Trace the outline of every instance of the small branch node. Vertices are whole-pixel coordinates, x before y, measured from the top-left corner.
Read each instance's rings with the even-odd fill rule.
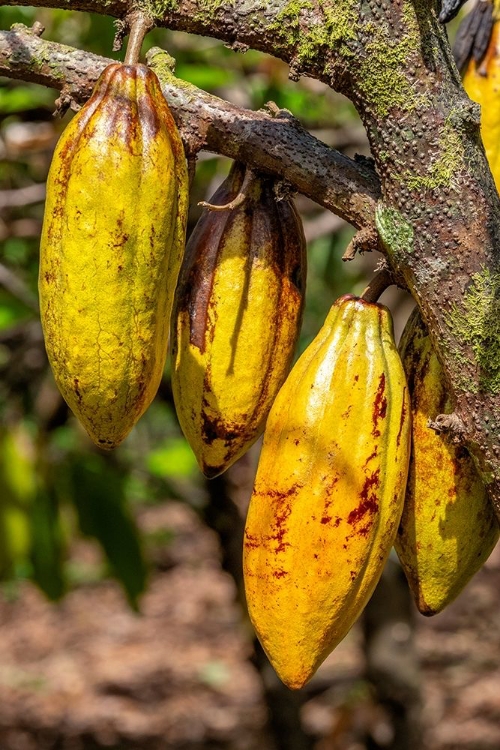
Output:
[[[465,426],[459,416],[455,413],[449,414],[441,414],[437,416],[435,420],[429,419],[427,425],[438,434],[444,433],[448,433],[453,443],[457,444],[462,442],[465,430]]]
[[[376,266],[374,270],[377,273],[383,271],[391,272],[392,274],[392,271],[386,258],[382,257],[378,261]],[[397,278],[393,277],[393,283],[396,284],[396,279]]]
[[[378,249],[379,239],[375,225],[370,225],[359,230],[353,237],[349,243],[342,257],[344,262],[353,260],[357,253],[362,254],[365,252],[370,252]]]
[[[176,60],[165,50],[159,47],[153,47],[146,53],[145,57],[148,65],[153,68],[161,66],[162,71],[166,69],[175,75]]]
[[[58,119],[63,117],[70,108],[74,111],[78,111],[80,109],[80,105],[75,100],[69,88],[64,86],[61,91],[60,95],[55,102],[55,109],[52,116]]]
[[[113,52],[117,52],[121,50],[123,45],[124,38],[128,33],[129,29],[128,24],[126,19],[115,19],[114,24],[116,30],[113,41],[112,50]]]
[[[267,101],[264,105],[261,110],[273,117],[279,117],[281,111],[282,111],[276,103],[272,101]]]
[[[37,37],[41,37],[43,34],[45,30],[45,26],[40,22],[36,20],[30,30],[33,35]]]
[[[275,182],[273,186],[273,191],[275,199],[279,202],[283,200],[287,200],[291,198],[295,195],[296,191],[290,182],[286,180],[282,179]]]
[[[196,160],[198,154],[206,144],[204,139],[198,131],[195,135],[188,127],[184,127],[182,123],[178,123],[179,130],[184,147],[185,154],[188,161],[193,158]]]
[[[229,210],[233,210],[244,203],[248,197],[248,188],[255,177],[255,173],[247,167],[245,173],[245,175],[238,195],[233,200],[226,204],[222,205],[216,205],[203,201],[202,201],[197,204],[211,211],[215,211],[220,212]]]
[[[266,112],[268,114],[273,118],[278,119],[284,119],[288,121],[292,124],[298,127],[302,127],[300,121],[291,111],[287,109],[281,108],[273,101],[269,101],[262,107],[262,111]]]

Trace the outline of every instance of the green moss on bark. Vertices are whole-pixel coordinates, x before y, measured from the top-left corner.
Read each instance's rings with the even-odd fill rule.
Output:
[[[482,391],[496,394],[500,394],[500,273],[495,273],[486,268],[482,271],[474,274],[460,304],[454,304],[446,317],[446,322],[457,339],[469,345],[474,357],[473,365],[479,369],[479,384]],[[466,390],[471,390],[473,383],[469,373],[464,373],[464,382],[460,385]],[[464,363],[461,351],[458,347],[450,352],[462,366]]]
[[[432,190],[437,188],[453,186],[453,177],[462,170],[463,166],[466,162],[463,141],[453,122],[453,114],[452,112],[445,122],[436,143],[437,158],[431,162],[425,175],[416,175],[407,170],[401,175],[401,179],[409,189],[421,192],[425,190]]]
[[[178,0],[138,0],[137,5],[138,8],[146,13],[154,20],[162,19],[168,12],[172,12],[178,8]]]
[[[414,248],[414,231],[412,226],[399,211],[379,203],[376,208],[375,215],[375,219],[377,230],[384,246],[390,258],[397,262],[404,259],[408,254],[413,252]]]
[[[401,24],[397,34],[393,27],[378,20],[368,21],[364,26],[364,33],[370,38],[365,47],[358,80],[360,93],[373,111],[380,117],[386,117],[393,110],[408,112],[427,105],[430,101],[428,93],[420,91],[408,74],[411,69],[411,59],[419,50],[422,40],[422,36],[417,5],[407,1],[403,6]]]
[[[325,50],[334,50],[340,55],[349,57],[353,55],[352,43],[356,40],[358,16],[358,0],[336,0],[334,7],[331,0],[321,0],[317,3],[307,0],[289,0],[273,21],[268,30],[275,33],[281,44],[293,49],[294,63],[300,67],[301,64],[310,63],[323,57]],[[318,4],[320,15],[316,16]]]

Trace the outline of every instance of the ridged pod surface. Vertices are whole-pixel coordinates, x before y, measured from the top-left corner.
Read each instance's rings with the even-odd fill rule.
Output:
[[[304,236],[300,219],[290,199],[276,201],[273,190],[273,180],[256,174],[245,189],[246,200],[236,208],[220,212],[205,211],[196,226],[187,245],[172,315],[172,336],[173,358],[172,387],[179,421],[203,471],[209,478],[220,474],[248,449],[262,432],[271,405],[290,369],[299,333],[303,307],[306,259]],[[229,176],[212,198],[211,204],[225,205],[237,196],[242,186],[245,170],[242,165],[235,164]]]
[[[423,615],[432,615],[440,611],[456,597],[489,556],[499,537],[499,527],[482,482],[476,470],[472,459],[464,448],[453,444],[446,434],[437,434],[427,423],[441,414],[448,414],[453,411],[443,371],[419,312],[415,310],[407,324],[401,340],[400,351],[407,376],[411,399],[412,419],[412,449],[405,505],[395,545],[397,552],[419,610]]]
[[[378,580],[394,540],[402,509],[409,458],[410,419],[406,380],[394,340],[390,313],[385,307],[346,295],[334,304],[320,332],[291,371],[270,412],[245,530],[244,549],[245,588],[250,617],[263,647],[281,680],[291,688],[302,688],[333,648],[342,640],[364,608]]]
[[[171,306],[184,246],[188,191],[187,172],[181,140],[155,74],[143,65],[111,64],[97,81],[92,97],[68,125],[57,144],[49,174],[41,247],[39,285],[42,323],[49,360],[60,391],[95,443],[109,450],[121,442],[152,401],[160,382],[166,357]]]
[[[472,100],[481,105],[481,134],[487,158],[498,190],[500,191],[500,21],[496,21],[493,26],[492,34],[485,57],[479,65],[474,60],[470,60],[463,78],[463,85],[468,95]]]

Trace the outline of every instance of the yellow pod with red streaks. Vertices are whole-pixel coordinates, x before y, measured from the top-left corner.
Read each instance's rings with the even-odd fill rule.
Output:
[[[405,374],[394,342],[391,315],[386,307],[346,295],[334,303],[321,331],[293,368],[272,407],[265,430],[263,446],[245,528],[244,549],[245,589],[250,617],[264,649],[282,681],[291,688],[301,688],[345,635],[363,610],[379,578],[393,543],[402,510],[409,458],[410,415]]]
[[[41,316],[47,352],[56,382],[65,400],[98,446],[111,450],[123,440],[151,402],[157,390],[166,360],[171,306],[184,246],[188,195],[187,173],[182,143],[155,74],[143,65],[109,65],[97,81],[92,97],[68,125],[57,144],[49,174],[40,255],[39,285]]]
[[[400,351],[407,376],[411,399],[412,421],[412,449],[405,504],[395,546],[419,611],[426,616],[436,614],[457,597],[464,587],[489,556],[499,537],[499,527],[483,483],[468,452],[462,446],[453,444],[449,435],[438,433],[429,426],[429,422],[441,414],[450,414],[453,410],[443,370],[418,309],[416,309],[408,321],[400,343]]]
[[[469,62],[463,78],[463,85],[468,95],[472,100],[481,105],[481,135],[489,165],[495,181],[496,187],[500,192],[500,21],[494,21],[491,38],[484,58],[479,65],[473,58]]]
[[[275,200],[273,180],[261,175],[254,175],[244,186],[245,200],[232,208],[221,212],[205,210],[189,240],[176,294],[172,319],[172,338],[173,360],[172,383],[175,404],[180,423],[203,471],[209,478],[220,474],[247,450],[262,432],[271,405],[290,369],[299,333],[303,306],[306,262],[305,243],[301,221],[290,199]],[[226,205],[240,194],[245,175],[245,167],[236,163],[228,177],[210,201],[214,205]]]

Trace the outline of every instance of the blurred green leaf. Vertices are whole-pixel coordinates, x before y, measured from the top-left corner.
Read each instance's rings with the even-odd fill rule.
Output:
[[[236,76],[230,69],[222,68],[212,68],[202,64],[178,64],[176,68],[176,75],[183,80],[191,83],[203,89],[210,91],[232,83],[236,80]]]
[[[0,88],[0,114],[7,114],[20,112],[41,107],[51,106],[54,101],[54,93],[49,89],[36,85],[23,84],[19,85],[14,88]]]
[[[145,588],[146,578],[146,569],[139,543],[136,525],[125,507],[124,482],[122,472],[102,456],[95,454],[70,457],[71,494],[78,513],[80,528],[84,535],[96,538],[100,543],[106,555],[113,573],[123,586],[132,607],[137,610],[138,598]]]
[[[5,241],[2,246],[2,257],[7,261],[18,264],[24,264],[27,257],[27,244],[23,239],[17,238],[10,238]]]
[[[151,451],[147,459],[147,469],[154,475],[162,478],[171,477],[190,477],[197,467],[197,463],[193,453],[189,445],[185,439],[180,438],[178,439],[168,439],[162,446],[155,450]]]
[[[0,9],[0,28],[8,28],[15,23],[24,23],[27,25],[31,25],[35,19],[35,14],[36,12],[34,8],[22,8],[4,7]]]
[[[47,596],[51,600],[57,601],[65,594],[66,584],[63,569],[63,542],[57,498],[54,492],[43,487],[38,490],[30,517],[31,523],[32,547],[33,579]]]
[[[21,567],[25,568],[29,557],[31,545],[31,527],[29,518],[36,495],[37,482],[34,463],[33,446],[26,432],[21,427],[13,428],[5,426],[0,433],[0,576],[4,578],[11,576]]]
[[[6,292],[0,289],[0,330],[5,330],[22,321],[32,316],[32,314],[23,304]]]

